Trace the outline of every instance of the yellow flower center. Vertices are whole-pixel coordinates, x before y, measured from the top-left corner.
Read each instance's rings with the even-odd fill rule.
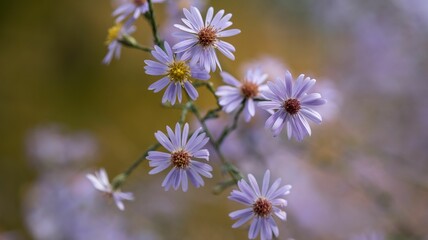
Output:
[[[120,23],[118,23],[112,27],[109,30],[108,28],[108,33],[107,37],[106,42],[107,45],[114,41],[118,39],[122,26],[122,24]]]
[[[171,81],[178,82],[181,84],[184,84],[184,82],[189,81],[191,81],[189,79],[191,75],[190,67],[183,61],[175,61],[169,65],[169,68],[167,74]]]

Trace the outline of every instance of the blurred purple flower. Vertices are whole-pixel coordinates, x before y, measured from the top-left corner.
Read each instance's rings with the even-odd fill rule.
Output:
[[[28,154],[31,160],[33,160],[37,162],[36,166],[47,167],[47,166],[80,163],[85,161],[94,159],[97,151],[97,142],[91,134],[87,132],[83,132],[65,133],[61,127],[56,125],[46,125],[48,126],[37,127],[28,134],[26,142]]]
[[[307,91],[315,84],[316,80],[305,76],[301,74],[293,85],[291,73],[287,71],[285,78],[285,81],[278,79],[274,82],[268,82],[269,89],[263,92],[262,91],[262,96],[268,100],[259,103],[259,106],[270,112],[272,115],[267,120],[264,127],[272,129],[274,136],[277,136],[286,124],[287,128],[287,132],[289,140],[293,135],[298,141],[302,141],[306,135],[311,135],[311,130],[306,118],[320,124],[322,120],[322,116],[311,107],[325,104],[326,100],[322,98],[319,93],[315,93],[307,94]]]
[[[100,172],[95,172],[94,176],[93,174],[87,174],[87,176],[86,176],[92,183],[95,188],[100,191],[106,193],[109,197],[113,198],[116,205],[119,209],[123,211],[125,209],[124,205],[122,201],[125,200],[134,200],[134,195],[130,192],[121,192],[121,190],[117,189],[113,189],[112,185],[110,183],[106,172],[104,169],[100,169]]]
[[[220,86],[216,92],[216,95],[219,96],[219,103],[223,106],[223,110],[228,113],[233,111],[238,108],[241,104],[245,104],[243,112],[245,120],[248,122],[255,114],[255,106],[254,99],[260,96],[260,92],[268,87],[263,84],[267,78],[267,75],[262,73],[260,70],[255,70],[249,69],[243,82],[239,81],[227,72],[222,72],[221,75],[224,82],[233,86]]]
[[[351,240],[385,240],[385,235],[383,233],[374,231],[369,231],[371,232],[368,232],[352,236],[350,239]]]
[[[39,176],[37,180],[29,190],[26,196],[24,204],[25,219],[32,239],[43,240],[72,239],[80,240],[93,239],[103,239],[107,240],[126,239],[133,239],[133,231],[126,227],[127,224],[124,215],[119,215],[110,208],[106,208],[107,204],[100,204],[99,200],[99,196],[84,175],[66,169],[59,171],[45,172]]]
[[[189,124],[184,124],[183,132],[181,132],[181,128],[178,122],[175,127],[175,134],[169,126],[167,126],[167,130],[168,136],[160,131],[156,132],[155,136],[161,145],[167,149],[170,153],[166,153],[157,151],[150,151],[148,154],[149,165],[154,168],[148,174],[155,174],[160,172],[171,166],[173,167],[164,180],[162,186],[167,190],[172,186],[176,191],[180,185],[185,193],[188,189],[188,176],[192,184],[197,188],[204,185],[204,182],[200,175],[210,178],[213,177],[211,173],[212,169],[210,165],[193,160],[195,158],[209,160],[209,153],[207,149],[201,149],[209,140],[204,133],[200,133],[202,128],[197,129],[188,141]]]
[[[195,7],[199,9],[205,9],[206,3],[207,5],[207,0],[169,0],[166,5],[167,9],[167,17],[164,24],[162,24],[161,29],[163,39],[169,42],[175,42],[176,38],[174,37],[174,33],[177,29],[173,26],[182,19],[182,12],[183,8],[190,8],[191,6]]]
[[[214,10],[211,6],[208,10],[205,21],[203,21],[200,11],[195,7],[191,7],[189,12],[188,8],[183,10],[185,17],[181,19],[185,25],[175,24],[175,27],[182,31],[182,32],[176,34],[180,41],[172,47],[178,53],[183,53],[185,59],[191,58],[191,63],[197,63],[208,72],[215,71],[217,65],[221,71],[221,67],[215,51],[217,49],[228,58],[232,60],[235,58],[232,52],[236,51],[235,50],[234,46],[218,38],[233,36],[240,33],[240,30],[236,29],[224,30],[233,24],[229,21],[233,14],[228,14],[224,16],[224,10],[220,10],[214,17]]]
[[[106,43],[108,46],[108,52],[104,59],[103,58],[103,63],[107,65],[110,64],[110,63],[113,58],[113,56],[117,59],[121,58],[120,57],[122,45],[119,41],[120,40],[124,37],[124,36],[129,35],[136,31],[136,27],[132,25],[123,25],[122,23],[118,22],[115,26],[111,27],[108,31],[108,35],[107,38]]]
[[[170,46],[167,42],[164,42],[165,51],[156,45],[154,50],[150,53],[159,61],[145,60],[146,65],[145,70],[146,74],[153,75],[166,75],[161,79],[150,85],[148,89],[154,91],[155,93],[167,87],[162,99],[162,103],[169,101],[173,106],[177,99],[181,104],[182,98],[182,93],[181,88],[183,87],[186,91],[191,99],[194,100],[199,96],[197,91],[191,83],[190,77],[202,80],[207,80],[211,77],[205,70],[194,64],[190,64],[184,60],[183,55],[174,55]]]
[[[288,69],[286,65],[279,58],[267,55],[265,55],[253,60],[241,64],[240,68],[240,72],[244,73],[249,69],[258,69],[264,73],[268,74],[268,80],[272,80],[277,78],[283,75],[284,72]]]
[[[282,210],[287,204],[287,200],[281,198],[290,193],[291,185],[286,185],[280,188],[281,180],[279,177],[270,187],[270,172],[268,169],[264,175],[263,181],[261,190],[256,180],[252,174],[248,174],[249,185],[245,180],[241,179],[238,183],[239,190],[233,190],[228,198],[231,200],[241,203],[249,207],[235,211],[228,215],[234,220],[239,219],[232,227],[235,228],[239,227],[251,219],[253,219],[249,230],[248,239],[255,239],[259,233],[262,240],[272,239],[273,235],[278,238],[279,230],[277,225],[272,216],[275,215],[281,220],[286,221],[286,213]]]
[[[128,23],[131,23],[135,21],[140,15],[145,13],[149,11],[149,5],[147,1],[148,0],[122,0],[119,5],[114,11],[112,15],[116,17],[116,22],[121,22],[126,18],[131,15],[132,15]],[[163,2],[166,0],[152,0],[152,3],[158,3]]]
[[[179,20],[181,17],[181,13],[182,9],[186,8],[195,7],[199,9],[201,9],[205,7],[207,0],[172,0],[168,2],[167,7],[168,13],[170,16],[170,18],[174,18],[175,20]]]

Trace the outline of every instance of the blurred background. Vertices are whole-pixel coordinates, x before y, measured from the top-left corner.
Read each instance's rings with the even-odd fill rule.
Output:
[[[288,220],[280,225],[280,239],[394,239],[428,239],[428,161],[426,151],[428,144],[428,78],[428,2],[424,0],[359,1],[345,0],[244,0],[226,1],[171,0],[154,6],[162,37],[169,40],[173,24],[179,21],[182,6],[197,5],[204,13],[209,5],[233,14],[233,28],[240,28],[242,33],[227,40],[236,47],[236,61],[220,58],[224,70],[240,78],[248,67],[259,67],[269,74],[270,79],[284,76],[286,69],[296,76],[302,73],[317,79],[316,91],[321,93],[330,102],[319,109],[325,120],[319,127],[312,124],[314,135],[300,143],[286,139],[286,134],[274,139],[263,127],[266,116],[260,109],[251,123],[241,122],[237,131],[228,139],[223,148],[225,155],[245,173],[252,173],[260,179],[266,168],[293,188],[288,198]],[[146,162],[127,181],[122,190],[135,192],[136,201],[126,203],[126,211],[122,212],[91,186],[85,175],[104,167],[112,178],[124,170],[155,141],[153,133],[175,123],[180,112],[160,106],[161,95],[146,90],[155,79],[144,74],[144,60],[152,57],[147,53],[131,49],[123,49],[121,58],[107,66],[100,64],[107,51],[104,43],[108,29],[114,22],[111,13],[115,5],[108,1],[1,1],[0,30],[0,158],[0,240],[47,239],[246,239],[248,228],[233,229],[228,213],[243,207],[227,200],[231,188],[218,195],[212,195],[212,187],[223,179],[217,158],[213,153],[214,178],[206,181],[207,186],[199,189],[192,188],[186,193],[171,191],[165,192],[160,185],[166,173],[149,176]],[[151,45],[150,27],[143,19],[138,19],[135,37],[141,44]],[[197,102],[203,110],[214,106],[214,98],[202,89]],[[211,122],[210,127],[219,130],[231,121],[226,115],[219,120]],[[211,76],[216,86],[222,83],[217,72]]]

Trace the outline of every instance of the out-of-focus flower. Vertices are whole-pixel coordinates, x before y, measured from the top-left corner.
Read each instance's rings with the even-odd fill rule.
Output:
[[[224,30],[233,24],[229,21],[233,14],[226,14],[224,17],[224,10],[220,10],[214,17],[214,10],[211,6],[208,10],[205,21],[203,21],[200,11],[195,7],[191,7],[190,10],[184,9],[183,10],[185,16],[182,20],[185,25],[175,24],[175,27],[182,31],[182,32],[176,34],[180,41],[172,47],[178,53],[184,53],[184,59],[191,58],[191,63],[198,63],[208,71],[215,71],[217,66],[221,69],[219,61],[217,57],[215,49],[217,49],[229,59],[234,60],[233,52],[236,50],[230,43],[220,40],[220,38],[233,36],[241,32],[239,31],[241,30],[235,29]]]
[[[178,122],[175,127],[175,132],[167,125],[167,129],[168,136],[159,131],[154,134],[156,138],[162,146],[166,148],[171,153],[167,153],[156,151],[150,151],[148,154],[149,165],[154,168],[148,174],[155,174],[160,172],[171,166],[172,166],[172,170],[167,175],[162,184],[166,191],[172,186],[176,191],[180,185],[185,193],[188,189],[188,177],[193,185],[197,188],[204,185],[204,181],[200,175],[209,178],[213,177],[211,175],[212,167],[208,164],[192,160],[195,158],[209,160],[209,153],[207,149],[200,149],[208,142],[209,138],[207,138],[205,133],[201,133],[202,128],[197,129],[188,140],[189,125],[187,123],[184,125],[183,132],[181,132],[181,127]]]
[[[167,5],[168,13],[172,18],[179,19],[178,16],[180,12],[183,8],[189,8],[193,6],[199,9],[203,9],[206,4],[207,1],[205,0],[170,0]]]
[[[259,103],[259,106],[270,112],[272,114],[267,120],[264,127],[272,129],[274,136],[277,136],[286,124],[288,137],[290,139],[293,135],[298,141],[302,141],[306,135],[311,135],[311,130],[306,118],[320,124],[322,120],[322,116],[311,107],[325,104],[326,100],[322,98],[319,93],[312,93],[308,94],[307,92],[316,82],[316,80],[306,77],[302,74],[298,77],[295,84],[293,85],[291,72],[286,72],[285,81],[278,79],[274,82],[268,82],[269,89],[263,92],[262,91],[262,96],[268,100]]]
[[[29,158],[36,163],[35,165],[42,168],[60,165],[66,165],[79,164],[85,161],[93,160],[95,158],[97,150],[97,143],[94,137],[90,133],[79,131],[80,132],[67,133],[58,125],[48,125],[35,128],[29,133],[26,142]]]
[[[114,56],[117,59],[121,58],[120,57],[122,45],[119,41],[123,39],[123,37],[132,34],[136,30],[135,26],[131,25],[123,25],[122,23],[118,22],[115,26],[111,27],[108,31],[107,40],[106,38],[106,43],[108,46],[108,52],[103,61],[104,64],[109,64]]]
[[[201,10],[206,8],[207,0],[169,0],[166,5],[167,9],[167,17],[164,23],[161,27],[161,31],[162,33],[163,39],[169,42],[175,42],[176,38],[174,37],[174,33],[177,29],[173,26],[182,19],[182,8],[189,8],[192,6],[197,8]]]
[[[94,187],[98,190],[107,194],[107,196],[113,198],[116,205],[120,210],[124,210],[124,205],[122,201],[125,200],[134,200],[134,195],[130,192],[121,192],[121,190],[117,189],[113,189],[112,185],[110,184],[106,171],[102,169],[101,168],[99,172],[95,172],[95,174],[87,174],[87,178],[91,181]]]
[[[156,93],[168,86],[162,98],[162,103],[166,103],[168,101],[173,105],[175,104],[177,97],[180,104],[182,100],[182,93],[181,88],[184,88],[192,100],[194,100],[198,97],[198,93],[192,84],[190,77],[201,80],[207,80],[211,77],[205,70],[194,64],[190,64],[186,61],[184,59],[182,55],[174,55],[170,46],[167,42],[164,42],[165,51],[156,45],[154,50],[151,52],[158,62],[150,60],[145,60],[146,65],[145,70],[146,74],[153,75],[165,75],[164,77],[149,86],[149,90],[152,90]]]
[[[277,78],[283,75],[284,72],[288,69],[284,62],[280,59],[276,57],[265,55],[250,61],[241,64],[240,68],[240,72],[244,73],[249,69],[260,69],[264,74],[265,72],[268,76],[268,80],[272,80]]]
[[[350,240],[385,240],[385,237],[383,233],[374,231],[372,231],[370,232],[364,233],[355,235],[350,238]]]
[[[224,82],[233,86],[220,86],[216,92],[216,95],[219,96],[219,102],[225,112],[229,113],[233,111],[239,107],[245,101],[245,105],[243,111],[244,117],[247,122],[255,115],[255,106],[254,99],[260,96],[261,91],[267,88],[267,86],[263,84],[267,78],[267,74],[263,74],[260,70],[255,70],[249,69],[243,82],[239,81],[227,72],[222,72],[221,75]]]
[[[8,231],[10,232],[0,232],[0,240],[19,240],[24,239],[22,235],[17,232],[13,231]]]
[[[31,186],[25,197],[24,205],[25,221],[32,239],[41,240],[73,239],[77,240],[96,239],[110,240],[125,239],[136,239],[135,235],[140,231],[141,226],[135,231],[131,228],[127,218],[124,214],[119,214],[107,204],[100,203],[100,196],[85,177],[85,175],[68,168],[61,171],[57,171],[43,172]]]
[[[336,120],[338,114],[342,106],[343,98],[343,92],[339,90],[337,85],[332,80],[326,79],[321,79],[318,83],[314,90],[318,92],[322,92],[324,98],[329,100],[329,102],[319,110],[319,113],[323,116],[323,120],[325,121],[329,121]]]
[[[149,5],[147,1],[148,0],[122,0],[120,4],[114,11],[112,15],[116,17],[116,22],[121,22],[126,18],[131,15],[132,15],[129,22],[127,23],[131,23],[135,21],[140,15],[145,13],[149,11]],[[166,0],[152,0],[152,3],[158,3],[163,2]]]
[[[272,239],[273,235],[278,238],[279,232],[278,226],[272,216],[275,215],[282,221],[286,221],[286,213],[282,209],[287,205],[287,201],[283,197],[290,193],[291,186],[287,185],[280,187],[281,180],[279,177],[270,187],[270,172],[268,169],[264,175],[263,181],[261,190],[256,180],[252,174],[248,174],[249,185],[245,180],[241,179],[238,183],[239,190],[233,190],[228,198],[231,200],[241,203],[247,206],[247,208],[235,211],[228,215],[233,219],[240,219],[231,227],[235,228],[239,227],[248,221],[252,219],[252,222],[249,230],[248,239],[254,239],[260,234],[262,240]]]

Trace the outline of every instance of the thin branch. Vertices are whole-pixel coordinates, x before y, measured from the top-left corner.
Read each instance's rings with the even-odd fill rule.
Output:
[[[132,174],[133,171],[145,160],[148,155],[149,151],[151,151],[155,150],[160,147],[160,144],[158,143],[151,145],[136,161],[135,160],[132,164],[126,171],[121,174],[117,176],[113,179],[112,184],[113,189],[118,189],[125,181],[128,176]]]
[[[182,106],[182,110],[180,118],[179,123],[181,126],[183,125],[186,119],[186,117],[188,113],[189,108],[191,107],[191,103],[189,102],[186,103],[186,104]]]
[[[238,169],[231,163],[226,160],[222,153],[220,149],[220,147],[214,139],[213,136],[209,130],[197,107],[192,103],[194,102],[188,102],[191,103],[190,109],[194,114],[200,123],[206,134],[209,138],[210,143],[213,145],[214,149],[216,152],[225,169],[229,174],[232,178],[235,184],[242,178],[242,175]]]
[[[152,32],[154,39],[154,43],[160,47],[163,48],[163,46],[162,42],[159,37],[158,34],[157,26],[154,13],[152,4],[152,0],[147,0],[149,8],[149,10],[147,14],[145,14],[145,16],[149,21],[151,26]]]
[[[136,42],[132,42],[127,40],[128,39],[121,39],[119,40],[118,40],[122,45],[127,47],[136,49],[141,50],[147,52],[151,52],[153,50],[152,48],[141,45]]]
[[[245,102],[243,102],[237,112],[235,113],[233,123],[232,125],[224,129],[222,133],[216,143],[217,143],[220,147],[226,137],[233,131],[237,128],[238,121],[241,114],[244,108],[245,104]]]

